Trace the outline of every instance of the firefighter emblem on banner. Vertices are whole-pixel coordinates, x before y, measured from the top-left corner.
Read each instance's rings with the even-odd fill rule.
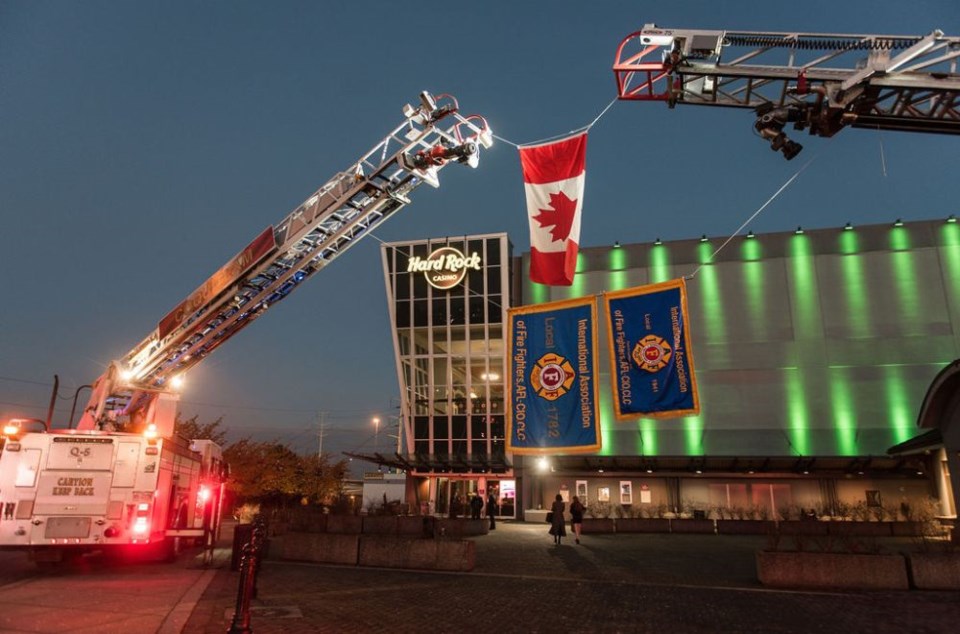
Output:
[[[553,353],[549,353],[542,356],[535,365],[530,378],[530,382],[538,396],[550,401],[554,401],[566,394],[572,386],[575,378],[575,373],[571,363],[563,357]]]
[[[695,415],[700,411],[688,323],[688,313],[684,280],[680,279],[663,283],[604,294],[615,414],[617,421],[635,420],[640,416],[662,418]]]
[[[518,308],[509,310],[508,339],[510,366],[508,382],[507,433],[506,450],[514,453],[525,454],[592,452],[600,449],[601,445],[597,407],[598,399],[597,336],[596,332],[597,312],[596,301],[593,297]]]

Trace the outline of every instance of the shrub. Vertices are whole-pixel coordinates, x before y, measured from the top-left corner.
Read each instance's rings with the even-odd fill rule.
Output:
[[[612,504],[608,502],[600,502],[599,501],[588,504],[586,511],[589,516],[595,518],[609,518],[613,510]]]

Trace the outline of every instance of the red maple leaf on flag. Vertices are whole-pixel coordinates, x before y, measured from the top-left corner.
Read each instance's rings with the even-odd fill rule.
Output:
[[[550,232],[552,241],[562,241],[569,237],[576,212],[576,199],[572,200],[562,192],[550,193],[550,209],[539,209],[539,214],[533,217],[542,228],[553,226]]]

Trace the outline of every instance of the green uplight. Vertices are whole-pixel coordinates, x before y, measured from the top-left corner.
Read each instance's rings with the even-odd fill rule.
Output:
[[[941,227],[941,241],[943,245],[953,247],[960,246],[960,225],[953,223],[949,223]]]
[[[613,409],[612,392],[608,389],[602,389],[601,386],[598,406],[599,412],[599,420],[601,436],[601,448],[598,452],[599,455],[619,455],[622,453],[630,453],[622,450],[626,449],[618,446],[616,442],[617,435],[614,433],[616,424],[615,422]],[[609,375],[606,373],[601,373],[601,385],[605,384],[609,384]]]
[[[809,413],[807,407],[807,396],[800,371],[796,368],[786,368],[785,376],[786,398],[786,413],[788,425],[787,433],[793,448],[799,455],[811,455],[812,451],[810,442],[809,423]]]
[[[530,304],[538,304],[547,303],[550,299],[550,286],[531,282],[529,282],[529,288],[531,301]]]
[[[869,307],[869,301],[866,290],[867,286],[863,261],[856,253],[857,235],[850,232],[841,233],[841,249],[845,254],[840,263],[844,291],[843,296],[846,302],[846,309],[844,313],[847,317],[849,329],[852,337],[859,338],[871,336],[872,332],[872,325]],[[848,253],[847,249],[854,249]]]
[[[579,273],[583,272],[585,268],[586,260],[582,251],[578,251],[575,269],[575,273]]]
[[[750,327],[757,341],[766,341],[770,325],[765,317],[764,286],[764,264],[760,260],[762,256],[762,246],[759,241],[753,240],[743,241],[741,248],[741,254],[745,261],[742,265],[744,292],[746,299],[746,307],[750,322]]]
[[[890,429],[895,443],[904,442],[912,436],[914,430],[913,411],[914,405],[909,397],[906,381],[903,376],[901,367],[895,366],[886,366],[884,370],[885,376],[884,381]]]
[[[651,283],[658,283],[670,280],[669,259],[669,255],[668,248],[662,245],[658,245],[650,248],[650,279]]]
[[[612,271],[608,276],[607,289],[611,291],[623,290],[630,287],[627,271]]]
[[[727,341],[727,326],[723,310],[723,294],[720,290],[720,279],[716,267],[709,263],[714,250],[705,242],[696,246],[701,266],[696,278],[700,280],[699,289],[702,294],[703,300],[702,308],[704,312],[703,319],[703,332],[704,340],[710,343],[719,343]],[[688,288],[692,293],[698,285],[691,284]]]
[[[839,237],[839,242],[840,252],[845,255],[849,255],[857,253],[859,250],[859,238],[858,234],[852,231],[852,227],[848,222],[844,232],[841,233]]]
[[[960,297],[960,261],[960,224],[944,224],[941,228],[941,245],[940,252],[945,265],[945,271],[949,272],[944,277],[944,282],[952,291],[955,297]]]
[[[577,256],[576,271],[573,281],[566,295],[569,298],[578,298],[584,296],[587,284],[586,280],[587,276],[582,273],[586,264],[586,259],[583,253],[579,252]]]
[[[658,447],[656,423],[655,419],[644,418],[639,421],[642,437],[642,446],[644,455],[658,455]]]
[[[609,273],[607,277],[607,289],[615,291],[628,288],[628,259],[626,250],[616,245],[610,251],[608,257]]]
[[[762,246],[760,242],[754,239],[745,241],[742,244],[741,254],[744,260],[749,261],[759,261],[762,257]],[[752,234],[747,237],[749,238],[753,238]]]
[[[683,421],[684,429],[684,440],[686,455],[704,455],[705,453],[703,446],[703,428],[704,428],[702,416],[685,417]]]
[[[890,231],[889,238],[889,244],[890,248],[897,251],[908,250],[911,248],[910,232],[904,228],[903,229],[902,223],[896,226]]]
[[[610,251],[608,260],[609,270],[614,271],[623,270],[629,267],[628,266],[627,251],[619,247],[615,247]]]
[[[811,241],[809,237],[799,233],[792,238],[789,244],[796,297],[798,301],[794,302],[795,320],[794,318],[795,337],[799,339],[810,339],[820,336],[819,293],[818,294],[816,269]]]
[[[909,252],[897,252],[892,254],[892,273],[898,298],[897,303],[902,316],[900,320],[905,325],[905,332],[918,327],[921,322],[922,309],[919,298],[919,286],[920,282],[917,278],[915,258],[914,254]]]
[[[854,456],[859,454],[856,441],[856,410],[853,400],[850,381],[842,370],[831,369],[829,375],[832,411],[836,438],[837,454],[844,456]]]

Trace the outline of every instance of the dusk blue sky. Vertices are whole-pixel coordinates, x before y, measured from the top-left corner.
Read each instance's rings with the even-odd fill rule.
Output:
[[[0,417],[45,417],[54,373],[61,378],[55,426],[66,426],[74,391],[143,339],[160,318],[268,225],[277,222],[335,173],[346,168],[402,120],[401,107],[425,90],[456,95],[464,112],[485,115],[496,134],[517,144],[556,135],[590,123],[616,95],[611,65],[621,39],[651,21],[663,27],[921,35],[938,28],[960,36],[960,3],[953,1],[660,2],[578,1],[443,3],[405,2],[161,2],[0,0],[0,385]],[[619,102],[590,131],[581,239],[584,246],[709,236],[727,237],[811,157],[810,167],[748,227],[756,232],[937,218],[960,212],[956,202],[960,140],[949,136],[846,130],[829,140],[795,133],[806,150],[788,163],[754,135],[749,111]],[[221,415],[232,440],[248,435],[315,452],[319,412],[326,413],[325,451],[369,451],[375,443],[371,418],[395,415],[398,394],[378,241],[369,237],[190,372],[180,411],[207,423]],[[502,141],[483,154],[477,171],[454,165],[441,172],[441,189],[419,188],[407,207],[375,234],[389,241],[508,231],[518,255],[529,247],[517,149]]]

